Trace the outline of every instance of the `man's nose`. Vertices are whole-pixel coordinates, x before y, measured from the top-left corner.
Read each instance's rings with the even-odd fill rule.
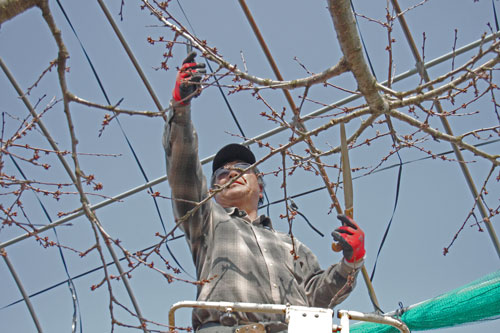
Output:
[[[230,170],[229,174],[229,178],[231,179],[239,175],[240,173],[236,170]]]

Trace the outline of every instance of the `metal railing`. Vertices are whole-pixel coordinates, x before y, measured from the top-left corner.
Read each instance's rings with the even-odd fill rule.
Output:
[[[175,330],[175,311],[182,308],[200,308],[220,311],[224,313],[239,312],[250,312],[276,314],[281,314],[285,315],[292,310],[298,311],[309,312],[323,313],[329,312],[333,315],[333,310],[329,309],[321,308],[275,304],[243,303],[245,302],[218,302],[196,301],[182,301],[174,304],[170,309],[168,315],[169,324],[171,331]],[[394,317],[385,315],[381,315],[373,313],[364,313],[356,311],[338,310],[338,316],[340,319],[340,325],[332,324],[332,332],[348,333],[350,327],[349,320],[355,320],[376,323],[393,326],[401,332],[409,333],[410,331],[404,322]],[[289,331],[294,329],[289,327]]]

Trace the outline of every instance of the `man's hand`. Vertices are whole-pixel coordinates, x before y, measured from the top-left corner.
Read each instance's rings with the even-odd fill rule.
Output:
[[[358,261],[364,258],[366,252],[364,246],[364,233],[360,227],[350,218],[345,215],[338,215],[337,218],[342,222],[342,226],[333,231],[332,235],[335,241],[339,242],[342,247],[343,254],[347,261],[351,263]]]
[[[200,86],[200,82],[203,76],[206,72],[204,63],[199,63],[193,62],[196,56],[196,52],[190,52],[186,58],[184,59],[182,67],[178,70],[175,87],[173,91],[173,96],[174,100],[178,102],[182,105],[186,105],[190,103],[191,98],[196,97],[200,94],[198,90]]]

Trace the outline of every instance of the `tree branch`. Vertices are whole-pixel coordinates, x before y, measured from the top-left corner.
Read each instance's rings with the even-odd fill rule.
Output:
[[[209,60],[213,61],[219,65],[219,66],[228,70],[238,77],[261,86],[285,89],[290,89],[309,86],[318,83],[323,82],[333,77],[344,73],[347,69],[346,63],[344,59],[342,59],[335,65],[318,74],[305,78],[289,81],[283,81],[260,78],[239,70],[236,65],[231,64],[218,55],[215,49],[208,47],[205,41],[202,41],[190,34],[185,28],[177,26],[164,17],[161,12],[157,9],[147,0],[141,0],[154,16],[155,16],[164,24],[179,35],[181,35],[191,43],[193,48],[195,48],[202,52],[202,55]],[[162,9],[166,11],[163,7]]]
[[[0,0],[0,25],[6,21],[11,19],[31,8],[39,5],[43,1],[37,0]]]
[[[357,82],[358,88],[363,95],[373,112],[382,113],[389,109],[388,105],[384,97],[379,94],[375,77],[371,73],[363,55],[362,47],[357,30],[353,13],[350,5],[350,1],[342,0],[328,0],[328,5],[329,9],[343,54],[348,63],[349,68],[352,72]]]

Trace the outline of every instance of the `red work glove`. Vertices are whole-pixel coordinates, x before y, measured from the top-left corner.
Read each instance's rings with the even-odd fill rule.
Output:
[[[192,97],[196,97],[200,94],[197,91],[200,86],[199,84],[203,76],[206,72],[204,63],[199,63],[193,62],[196,56],[196,52],[192,52],[184,59],[182,67],[179,70],[177,74],[175,87],[173,91],[173,96],[174,100],[178,102],[182,105],[188,105]]]
[[[344,257],[348,262],[352,263],[360,260],[364,258],[366,252],[364,246],[364,238],[365,238],[363,230],[349,217],[345,215],[338,215],[337,218],[342,222],[342,226],[333,231],[332,235],[335,241],[339,242],[342,247]]]

